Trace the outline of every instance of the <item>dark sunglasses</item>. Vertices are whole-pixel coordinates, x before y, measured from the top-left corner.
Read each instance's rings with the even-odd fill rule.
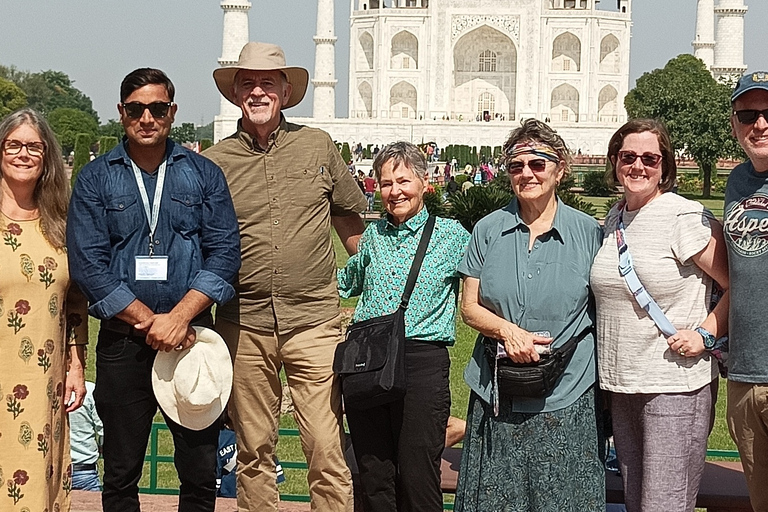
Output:
[[[658,166],[662,159],[662,155],[650,153],[645,153],[641,155],[637,155],[635,152],[629,151],[619,151],[618,155],[619,159],[623,164],[630,165],[634,164],[639,157],[644,166],[654,168]]]
[[[7,155],[14,155],[19,154],[22,148],[26,148],[27,152],[30,156],[39,157],[44,154],[46,146],[42,141],[36,142],[23,143],[20,141],[12,139],[5,139],[2,146],[4,151]]]
[[[527,165],[532,172],[537,173],[541,173],[546,171],[546,166],[548,161],[544,159],[535,159],[527,162],[515,161],[509,163],[507,167],[508,173],[513,174],[518,174],[522,172],[526,165]]]
[[[149,104],[145,104],[140,102],[132,102],[128,103],[122,103],[123,108],[128,117],[135,119],[140,119],[147,108],[152,116],[157,119],[163,118],[167,115],[170,108],[173,104],[172,102],[154,102]]]
[[[754,124],[759,118],[762,115],[765,120],[768,121],[768,109],[764,110],[747,109],[747,110],[734,111],[739,123],[747,125]]]

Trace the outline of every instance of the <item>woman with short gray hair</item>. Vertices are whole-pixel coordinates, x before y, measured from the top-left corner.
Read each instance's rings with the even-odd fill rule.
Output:
[[[367,512],[415,511],[438,512],[443,510],[440,482],[440,463],[450,409],[449,369],[450,363],[447,348],[455,342],[455,320],[459,282],[458,265],[467,245],[469,234],[457,221],[438,217],[405,316],[405,359],[407,387],[404,399],[362,410],[347,406],[346,413],[360,474],[362,498]],[[378,153],[373,165],[387,216],[367,226],[359,244],[359,250],[338,273],[339,290],[342,297],[360,296],[353,318],[354,323],[393,313],[399,306],[411,265],[429,215],[424,205],[424,194],[427,187],[425,157],[417,147],[407,142],[398,142],[387,146]]]

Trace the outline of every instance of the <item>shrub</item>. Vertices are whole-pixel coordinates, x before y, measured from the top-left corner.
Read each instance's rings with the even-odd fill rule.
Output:
[[[201,152],[207,149],[213,145],[212,140],[208,139],[202,139],[200,143],[200,148]]]
[[[702,181],[697,174],[679,173],[677,176],[678,192],[683,193],[693,193],[698,194],[702,193],[703,187]]]
[[[437,192],[428,192],[424,194],[424,204],[430,214],[439,217],[448,217],[445,204],[442,194],[436,191]]]
[[[118,141],[117,137],[109,136],[103,136],[99,138],[99,149],[98,154],[101,155],[105,154],[118,145]]]
[[[350,147],[348,143],[344,142],[341,147],[341,155],[345,163],[351,162],[352,158]]]
[[[614,190],[613,186],[609,185],[605,178],[605,174],[601,171],[592,171],[584,174],[583,183],[584,193],[590,196],[607,197],[613,194]]]
[[[611,209],[617,202],[621,200],[621,197],[615,196],[617,197],[612,197],[606,200],[601,207],[602,209],[603,218],[607,217],[607,216]]]
[[[557,190],[557,195],[563,203],[591,216],[596,216],[597,212],[591,203],[584,200],[578,195],[571,191],[575,184],[574,175],[570,175],[562,180]]]
[[[457,184],[461,186],[464,182],[468,180],[469,178],[468,176],[462,173],[455,176],[455,180]]]
[[[467,230],[471,232],[477,222],[485,216],[507,205],[513,197],[511,192],[503,190],[497,187],[472,187],[463,194],[456,194],[450,197],[449,202],[451,206],[449,213],[451,218],[458,220]]]
[[[71,179],[71,184],[74,185],[79,172],[90,160],[90,154],[91,134],[87,133],[78,133],[75,139],[73,167]]]

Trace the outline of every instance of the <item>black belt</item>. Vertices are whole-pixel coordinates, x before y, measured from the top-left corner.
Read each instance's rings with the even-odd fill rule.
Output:
[[[97,464],[95,463],[73,463],[72,466],[72,470],[75,471],[92,471],[97,470]]]
[[[133,326],[123,321],[116,318],[106,320],[101,320],[101,328],[119,334],[131,337],[138,337],[143,338],[147,335],[141,331],[136,330]]]

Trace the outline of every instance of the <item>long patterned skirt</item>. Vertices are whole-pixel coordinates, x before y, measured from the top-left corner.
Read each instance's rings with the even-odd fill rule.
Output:
[[[502,400],[499,416],[494,418],[492,407],[473,393],[470,398],[465,438],[456,497],[455,510],[459,512],[605,512],[605,477],[602,459],[602,433],[598,431],[598,418],[602,421],[602,415],[596,414],[595,390],[590,389],[571,405],[561,410],[541,413],[517,413],[511,411],[511,402]]]

